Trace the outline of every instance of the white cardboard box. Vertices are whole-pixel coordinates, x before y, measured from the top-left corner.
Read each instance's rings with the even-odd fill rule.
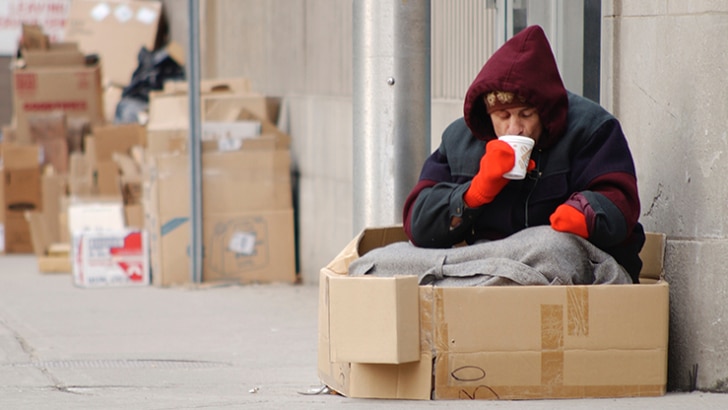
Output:
[[[150,276],[147,233],[143,230],[133,229],[124,229],[120,230],[108,230],[84,231],[78,232],[73,241],[73,276],[75,285],[88,288],[93,287],[122,286],[145,286],[150,284]]]

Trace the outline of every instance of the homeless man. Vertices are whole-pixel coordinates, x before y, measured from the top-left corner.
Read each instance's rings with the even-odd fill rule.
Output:
[[[353,266],[352,274],[417,273],[421,282],[441,285],[638,283],[642,263],[638,255],[646,237],[638,220],[640,209],[634,163],[625,137],[617,119],[597,104],[566,90],[545,33],[539,26],[530,26],[507,41],[485,64],[467,91],[464,102],[464,116],[451,123],[443,133],[441,145],[424,163],[419,180],[406,199],[403,212],[404,229],[412,244],[399,243],[389,264],[386,254],[367,256]],[[497,139],[503,135],[527,136],[535,141],[526,178],[522,180],[510,180],[503,177],[514,165],[516,155],[510,145]],[[462,242],[472,246],[454,247]]]

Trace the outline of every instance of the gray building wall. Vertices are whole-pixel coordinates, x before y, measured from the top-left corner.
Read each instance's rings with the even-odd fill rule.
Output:
[[[602,91],[603,104],[620,118],[635,157],[642,207],[641,220],[648,230],[666,232],[668,239],[665,270],[671,289],[669,383],[671,389],[686,389],[690,387],[691,372],[697,366],[696,388],[717,391],[728,391],[728,273],[728,220],[725,207],[728,187],[723,179],[728,169],[728,79],[728,45],[728,1],[627,1],[604,1]]]
[[[726,174],[728,91],[726,85],[728,58],[724,41],[728,32],[728,2],[713,0],[603,0],[601,103],[619,117],[634,153],[643,208],[641,219],[647,229],[668,234],[666,274],[671,286],[669,389],[728,391],[728,309],[725,302],[728,291],[727,221],[722,204],[728,190],[721,177]],[[352,238],[352,149],[351,58],[352,0],[202,0],[203,77],[246,76],[258,91],[285,98],[284,125],[293,138],[294,167],[298,177],[299,268],[304,282],[316,284],[318,272]],[[462,53],[447,57],[465,61],[454,65],[451,72],[436,69],[441,58],[433,58],[432,148],[437,146],[442,128],[461,113],[461,96],[485,59],[466,60]],[[455,20],[471,22],[470,31],[460,31],[461,39],[475,35],[486,2],[432,0],[433,19],[464,7],[473,7]],[[172,39],[186,46],[186,0],[164,0],[170,22]],[[448,46],[440,36],[433,37],[433,57]],[[452,78],[460,78],[455,84],[446,83]],[[433,33],[440,31],[433,22]]]

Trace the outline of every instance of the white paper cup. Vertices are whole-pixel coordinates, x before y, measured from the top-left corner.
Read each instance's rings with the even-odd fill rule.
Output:
[[[534,145],[534,140],[528,137],[515,135],[505,135],[498,138],[508,143],[515,150],[515,164],[513,169],[503,175],[504,178],[515,180],[525,179],[532,149]]]

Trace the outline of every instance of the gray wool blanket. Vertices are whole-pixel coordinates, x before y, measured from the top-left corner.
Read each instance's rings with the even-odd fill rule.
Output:
[[[369,275],[386,277],[398,275],[418,275],[420,285],[431,285],[445,287],[508,285],[559,285],[582,284],[632,284],[630,276],[611,256],[579,236],[555,231],[549,225],[524,229],[502,240],[489,241],[461,247],[442,249],[419,248],[408,242],[397,242],[371,251],[352,262],[348,273],[353,276]]]

